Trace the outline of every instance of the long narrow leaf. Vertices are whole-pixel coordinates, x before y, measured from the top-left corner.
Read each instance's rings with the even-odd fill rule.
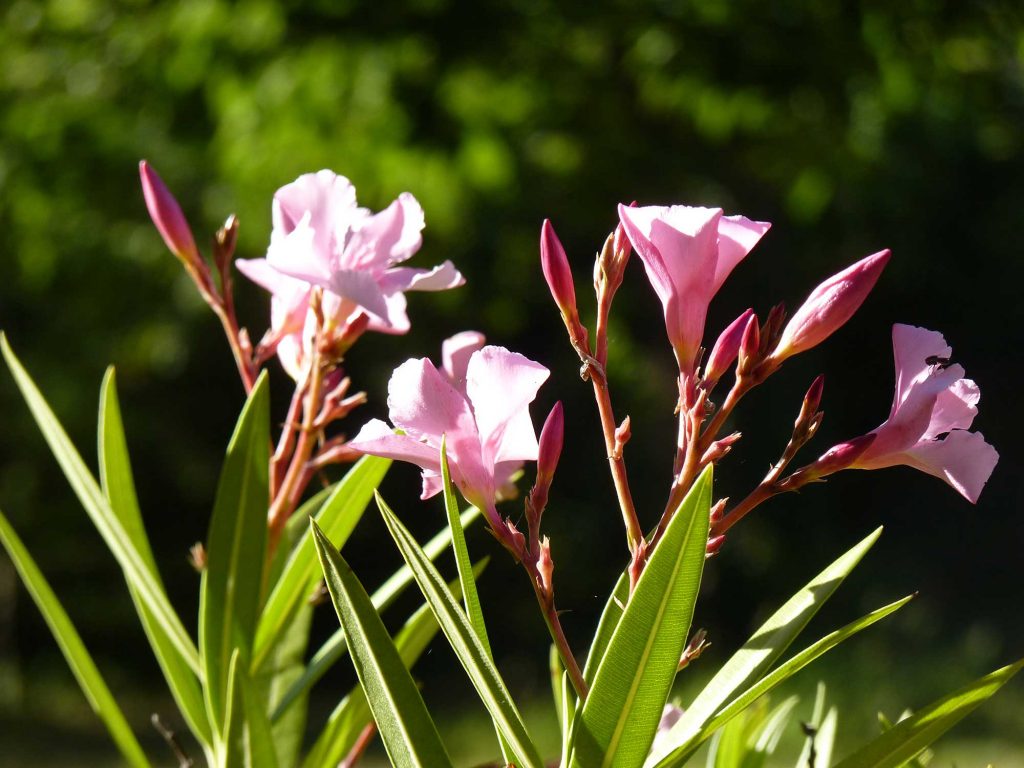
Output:
[[[307,599],[311,590],[320,578],[313,541],[305,535],[294,550],[269,597],[259,620],[254,646],[252,668],[257,670],[262,667],[279,636],[303,601]],[[391,460],[365,455],[349,471],[324,503],[315,519],[325,534],[341,548],[361,518],[373,494],[391,464]]]
[[[727,662],[697,696],[680,719],[666,735],[664,744],[680,745],[672,749],[671,757],[675,758],[702,732],[713,717],[736,693],[757,681],[784,652],[880,536],[882,529],[878,528],[821,572],[777,610]],[[676,765],[674,761],[661,762],[670,755],[663,753],[653,753],[646,764]]]
[[[587,683],[592,685],[598,668],[605,654],[629,598],[629,577],[627,572],[623,572],[618,579],[603,609],[594,638],[585,663],[583,674]]]
[[[98,436],[98,451],[101,487],[105,497],[158,585],[162,584],[143,524],[136,493],[116,389],[114,368],[107,369],[101,389]],[[173,697],[191,732],[206,750],[212,745],[212,736],[206,715],[199,681],[186,659],[175,645],[167,630],[141,597],[135,586],[129,581],[129,590],[144,630]]]
[[[220,477],[207,542],[207,564],[201,584],[199,634],[206,680],[205,694],[208,711],[217,731],[223,733],[226,720],[226,700],[231,690],[228,684],[229,662],[237,648],[242,664],[249,664],[259,608],[267,531],[269,436],[269,396],[266,372],[259,378],[244,407],[229,444]]]
[[[451,762],[420,694],[396,648],[364,589],[348,565],[315,523],[311,521],[312,532],[327,584],[339,618],[346,632],[353,661],[386,749],[393,764],[401,768],[408,766],[450,766]]]
[[[460,515],[457,501],[452,486],[446,448],[446,439],[442,436],[440,463],[442,476],[443,494],[447,518],[452,532],[452,541],[466,614],[488,656],[493,662],[493,656],[488,637],[484,618],[473,574],[465,536],[459,520]],[[498,741],[505,763],[513,763],[513,756],[510,748],[501,735],[500,730],[496,729]]]
[[[0,512],[0,539],[33,600],[42,614],[90,705],[106,726],[118,748],[129,764],[138,768],[146,768],[150,765],[125,718],[100,674],[73,624],[43,575],[4,515]]]
[[[347,644],[343,629],[338,629],[315,653],[303,673],[291,684],[274,709],[271,718],[272,722],[277,722],[294,702],[307,692],[347,651]],[[371,597],[371,601],[378,613],[382,612],[393,603],[406,587],[413,581],[412,572],[408,565],[403,565],[377,589]],[[451,541],[451,528],[445,527],[424,546],[423,550],[429,559],[433,560],[448,547]],[[479,518],[479,510],[472,506],[460,516],[460,523],[464,528]]]
[[[796,673],[844,641],[898,610],[913,599],[911,595],[876,610],[823,637],[795,655],[770,673],[760,679],[733,699],[698,733],[685,742],[666,742],[673,745],[671,757],[658,764],[659,768],[683,765],[688,757],[715,731],[723,726],[762,696],[769,692]]]
[[[391,533],[442,629],[498,729],[507,742],[515,757],[515,764],[521,768],[539,768],[543,764],[503,681],[458,602],[453,596],[440,575],[411,535],[377,493],[377,504]]]
[[[277,763],[275,746],[264,706],[247,675],[246,666],[239,649],[235,649],[229,659],[227,679],[228,693],[226,700],[226,720],[224,734],[223,754],[217,768],[276,768]]]
[[[365,692],[361,685],[357,685],[339,704],[331,714],[326,725],[303,763],[303,768],[335,768],[351,750],[372,716]],[[427,605],[422,605],[408,619],[394,638],[394,644],[405,667],[410,670],[425,650],[439,629],[436,619]],[[474,565],[473,572],[477,577],[487,565],[487,558]],[[460,595],[460,584],[456,581],[448,585],[455,595]]]
[[[111,509],[103,493],[40,392],[8,344],[6,336],[0,333],[0,349],[12,374],[42,433],[75,493],[98,531],[124,572],[126,578],[136,589],[141,599],[165,629],[169,639],[196,673],[201,674],[198,651],[169,602],[165,593],[147,567],[123,525]]]
[[[999,669],[975,681],[969,685],[934,702],[910,717],[906,718],[860,749],[837,764],[835,768],[894,768],[912,759],[968,714],[994,694],[1024,666],[1023,659],[1013,664]]]
[[[571,765],[586,768],[593,766],[628,768],[641,766],[652,744],[688,635],[699,590],[706,551],[711,500],[712,469],[708,467],[687,494],[646,566],[616,628],[581,713],[581,720],[574,729]]]

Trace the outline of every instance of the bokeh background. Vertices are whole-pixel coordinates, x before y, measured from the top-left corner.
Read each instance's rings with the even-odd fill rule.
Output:
[[[582,651],[625,554],[592,403],[539,272],[536,243],[542,218],[552,218],[574,265],[585,318],[593,253],[613,226],[617,202],[706,204],[775,224],[712,304],[709,336],[750,305],[762,313],[779,300],[793,308],[819,280],[871,252],[890,246],[895,256],[866,306],[828,344],[798,358],[747,400],[735,420],[746,436],[715,478],[720,495],[745,494],[782,450],[805,387],[824,372],[826,423],[807,455],[875,427],[888,413],[892,387],[890,325],[899,320],[942,331],[983,394],[978,426],[1003,457],[976,508],[935,479],[903,469],[841,475],[800,495],[768,503],[737,529],[708,569],[696,623],[709,629],[713,646],[692,675],[708,675],[782,599],[877,524],[887,526],[882,541],[808,631],[808,639],[903,594],[921,592],[914,604],[802,675],[792,689],[805,694],[822,678],[841,707],[841,742],[848,746],[876,731],[875,713],[919,706],[1024,653],[1020,378],[1024,324],[1020,227],[1024,199],[1024,9],[1013,0],[876,2],[597,0],[591,3],[319,0],[14,0],[0,4],[0,324],[91,462],[96,398],[104,366],[115,363],[143,509],[174,605],[194,625],[198,579],[186,561],[187,546],[203,538],[217,470],[243,395],[219,328],[149,223],[137,183],[137,161],[147,157],[177,194],[202,243],[232,211],[241,219],[240,255],[254,258],[265,251],[273,190],[304,172],[330,167],[354,180],[362,204],[381,209],[402,190],[413,191],[427,212],[423,266],[452,258],[469,280],[459,291],[411,296],[412,334],[364,338],[350,357],[350,373],[373,400],[350,425],[381,414],[389,370],[409,356],[438,356],[441,338],[470,327],[551,367],[535,418],[559,398],[566,402],[569,438],[545,526],[553,541],[559,597],[572,643]],[[115,566],[73,498],[7,375],[0,378],[0,503],[40,562],[146,742],[150,711],[175,719]],[[113,755],[8,560],[0,557],[0,765],[109,765]],[[643,523],[653,524],[664,501],[672,455],[673,368],[657,302],[635,262],[615,307],[610,371],[618,413],[633,417],[627,460]],[[475,533],[472,551],[497,555],[481,586],[500,665],[530,707],[537,729],[554,727],[547,697],[545,632],[524,579],[485,534]],[[1017,680],[944,742],[937,765],[1024,765],[1024,686]],[[464,760],[485,760],[493,747],[466,736],[483,715],[451,654],[438,642],[419,668],[428,702],[442,711],[443,731]],[[345,551],[370,584],[398,563],[383,528],[371,513]],[[396,466],[385,495],[424,536],[441,526],[442,508],[418,503],[416,471]],[[240,278],[241,317],[256,337],[267,326],[267,298]],[[353,681],[345,663],[318,689],[324,709]],[[282,418],[289,382],[274,364],[274,392]],[[334,619],[325,608],[318,631],[328,632]]]

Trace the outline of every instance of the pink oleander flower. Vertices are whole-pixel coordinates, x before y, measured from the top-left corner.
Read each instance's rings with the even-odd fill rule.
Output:
[[[896,389],[890,414],[887,420],[871,433],[876,438],[850,467],[860,469],[874,469],[898,465],[910,466],[944,480],[972,503],[976,502],[998,460],[998,454],[980,433],[968,431],[976,414],[981,392],[973,380],[964,378],[964,369],[959,365],[949,363],[951,349],[940,333],[909,325],[895,324],[892,331],[896,376]]]
[[[768,222],[754,222],[742,216],[723,216],[722,209],[681,206],[630,207],[619,205],[620,220],[631,243],[643,262],[649,279],[663,306],[667,330],[681,373],[692,374],[702,340],[709,303],[733,269],[753,248],[770,226]]]
[[[868,296],[890,258],[891,252],[886,249],[861,260],[832,276],[816,287],[787,323],[771,356],[772,360],[778,362],[818,345],[847,322]]]
[[[545,367],[503,347],[483,345],[483,336],[467,331],[444,342],[442,367],[440,372],[429,359],[409,359],[395,370],[388,385],[388,404],[391,423],[405,434],[396,434],[388,423],[375,419],[368,422],[348,445],[359,452],[410,462],[422,468],[423,500],[442,491],[439,458],[441,440],[444,435],[452,480],[467,501],[485,512],[493,525],[501,524],[494,504],[524,462],[538,459],[538,442],[528,408],[549,373]]]
[[[412,257],[422,245],[423,211],[411,193],[403,193],[389,206],[378,214],[357,206],[354,186],[346,178],[324,170],[301,176],[275,193],[272,212],[273,228],[266,259],[236,261],[239,271],[272,293],[271,328],[283,340],[277,351],[282,363],[292,376],[299,379],[317,322],[310,311],[310,292],[315,285],[323,289],[322,310],[328,332],[343,333],[345,328],[365,314],[368,330],[401,335],[410,329],[404,292],[411,290],[439,291],[463,285],[464,279],[449,260],[431,270],[395,266]]]

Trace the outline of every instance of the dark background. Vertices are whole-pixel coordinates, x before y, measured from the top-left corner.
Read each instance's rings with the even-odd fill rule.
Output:
[[[572,643],[582,653],[625,552],[593,405],[538,268],[536,246],[541,219],[551,217],[573,261],[584,321],[590,323],[592,255],[614,225],[616,202],[706,204],[774,224],[712,304],[708,337],[750,305],[761,313],[782,299],[792,310],[818,281],[867,254],[889,246],[895,256],[862,311],[825,345],[794,360],[745,402],[735,420],[746,436],[715,478],[719,495],[743,496],[778,455],[807,384],[825,373],[824,426],[806,456],[875,427],[888,414],[893,380],[889,334],[893,321],[941,330],[983,395],[978,426],[1002,457],[976,508],[936,479],[905,469],[839,475],[822,487],[768,503],[738,528],[708,570],[696,621],[710,630],[714,647],[693,675],[709,674],[764,616],[814,573],[880,523],[888,529],[879,544],[810,631],[818,634],[910,591],[922,593],[915,603],[802,678],[805,689],[821,676],[843,706],[841,728],[852,739],[872,733],[875,711],[921,704],[1023,654],[1020,451],[1022,310],[1019,232],[1024,200],[1024,12],[1016,2],[591,2],[395,2],[16,0],[0,7],[0,324],[90,462],[94,456],[96,395],[105,364],[115,363],[144,514],[174,604],[190,624],[199,584],[184,555],[203,536],[219,463],[243,395],[219,328],[148,221],[137,182],[137,160],[147,158],[177,194],[202,245],[231,211],[242,221],[239,255],[256,258],[266,250],[272,192],[301,173],[330,167],[356,183],[361,204],[380,209],[404,189],[415,193],[428,217],[420,266],[451,258],[469,279],[458,292],[411,295],[408,337],[366,336],[349,357],[350,373],[373,400],[348,427],[383,414],[387,376],[407,356],[439,356],[441,339],[470,326],[552,368],[534,413],[538,424],[555,399],[565,400],[569,437],[545,526],[553,541],[559,602]],[[0,502],[47,574],[133,720],[144,723],[151,708],[171,713],[116,567],[67,488],[8,376],[0,379]],[[60,744],[77,758],[102,741],[42,621],[5,560],[0,558],[0,743],[16,746],[0,764],[38,764]],[[673,367],[657,300],[634,262],[614,310],[610,372],[617,412],[634,422],[626,459],[643,524],[652,525],[664,502],[673,447]],[[546,696],[546,636],[525,579],[479,531],[472,552],[497,555],[481,587],[500,664],[526,699]],[[1021,686],[1016,684],[960,730],[960,738],[997,739],[1007,760],[1024,760]],[[398,562],[379,520],[369,514],[345,552],[371,585]],[[397,466],[386,481],[386,497],[425,537],[442,524],[440,504],[419,505],[415,470]],[[421,668],[428,701],[443,709],[471,696],[450,654],[438,643]],[[257,337],[268,321],[266,296],[239,278],[242,319]],[[276,411],[282,419],[290,382],[273,363]],[[351,681],[347,667],[322,685],[325,706]]]

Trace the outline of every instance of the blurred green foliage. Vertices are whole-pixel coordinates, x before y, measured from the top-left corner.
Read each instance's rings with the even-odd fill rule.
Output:
[[[890,682],[902,698],[888,709],[928,700],[1019,653],[1022,539],[1020,352],[1024,342],[1019,224],[1024,203],[1024,9],[1013,0],[903,2],[604,0],[574,5],[547,0],[358,2],[354,0],[13,0],[0,6],[0,322],[87,456],[92,453],[96,393],[104,364],[116,363],[143,503],[174,600],[187,617],[194,609],[196,582],[182,553],[203,534],[223,445],[243,399],[218,328],[149,224],[138,188],[136,163],[145,156],[179,197],[201,243],[231,211],[242,220],[240,255],[259,256],[267,243],[272,191],[301,173],[327,166],[353,179],[363,204],[379,209],[404,189],[417,195],[427,214],[423,264],[451,257],[470,280],[451,294],[411,297],[411,336],[366,338],[351,356],[353,374],[374,400],[363,416],[382,414],[387,373],[407,355],[436,355],[442,337],[471,326],[546,363],[556,374],[540,406],[565,398],[571,436],[548,520],[570,632],[586,635],[624,554],[606,479],[592,469],[602,461],[591,407],[535,263],[539,223],[551,216],[575,263],[582,306],[593,253],[613,225],[616,202],[713,204],[775,225],[713,305],[709,336],[748,305],[763,313],[779,299],[794,305],[820,279],[865,254],[889,245],[896,256],[865,309],[829,345],[795,362],[738,417],[746,438],[721,473],[722,494],[743,493],[781,449],[805,384],[825,371],[827,422],[817,446],[869,430],[883,419],[892,393],[888,325],[899,320],[942,330],[985,395],[979,426],[1004,457],[976,510],[933,479],[898,470],[846,478],[766,507],[731,538],[709,582],[702,621],[725,653],[754,619],[820,564],[880,521],[890,528],[873,560],[879,571],[848,587],[847,616],[920,586],[922,600],[861,655],[868,688]],[[8,380],[0,382],[0,500],[64,597],[96,653],[124,677],[156,669],[127,646],[144,647],[114,569],[65,488]],[[668,482],[673,376],[658,307],[635,264],[615,310],[612,367],[619,415],[632,414],[634,439],[626,452],[645,524],[655,519]],[[0,712],[40,714],[57,654],[5,563],[0,563]],[[543,630],[526,597],[500,652],[514,666],[542,657]],[[265,298],[239,280],[243,319],[257,336],[266,325]],[[415,517],[415,473],[398,469],[388,498]],[[907,692],[900,659],[920,658],[932,674]],[[378,568],[380,526],[363,532],[363,569]],[[519,578],[496,565],[490,611]],[[529,667],[523,676],[543,691],[545,671]],[[875,700],[865,693],[864,719],[869,729]],[[440,509],[429,509],[423,530],[440,523]],[[278,375],[274,394],[281,408],[287,381]]]

